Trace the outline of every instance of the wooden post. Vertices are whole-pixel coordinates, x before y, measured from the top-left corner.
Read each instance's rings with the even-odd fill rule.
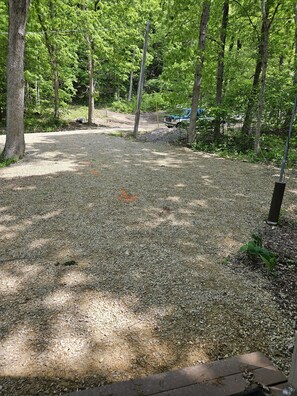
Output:
[[[148,41],[148,37],[150,25],[150,24],[149,20],[146,25],[146,29],[145,38],[143,49],[143,56],[142,60],[141,69],[138,87],[137,102],[137,108],[135,116],[134,132],[133,134],[135,140],[137,137],[140,118],[140,112],[142,96],[142,92],[144,80],[145,64],[146,60],[146,56]]]
[[[294,348],[293,355],[292,363],[289,376],[289,382],[297,391],[297,333],[296,331],[295,338],[295,344]]]

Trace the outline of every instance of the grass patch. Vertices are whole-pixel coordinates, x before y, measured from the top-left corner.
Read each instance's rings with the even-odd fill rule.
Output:
[[[61,129],[65,128],[67,126],[67,122],[62,118],[58,119],[53,118],[52,115],[46,113],[44,114],[37,114],[39,115],[33,114],[27,115],[25,119],[25,132],[30,133],[41,132],[52,132]]]
[[[14,159],[10,159],[2,160],[0,158],[0,168],[3,168],[8,166],[16,162]]]
[[[72,105],[67,108],[67,109],[63,114],[62,116],[61,116],[64,121],[68,122],[72,122],[79,118],[83,118],[87,119],[88,113],[88,106],[78,105]]]

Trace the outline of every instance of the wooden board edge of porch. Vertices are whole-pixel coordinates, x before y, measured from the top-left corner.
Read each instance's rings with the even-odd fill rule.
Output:
[[[251,353],[230,358],[213,362],[189,367],[126,381],[111,384],[94,388],[72,392],[67,396],[180,396],[233,396],[238,395],[247,389],[252,384],[258,383],[270,389],[271,395],[278,396],[282,395],[282,391],[287,385],[287,379],[281,371],[274,367],[269,359],[259,352]]]

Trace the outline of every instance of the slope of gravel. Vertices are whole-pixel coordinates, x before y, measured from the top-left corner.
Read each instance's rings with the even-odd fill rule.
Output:
[[[263,166],[230,161],[164,144],[135,142],[102,134],[95,130],[26,136],[28,155],[19,163],[0,170],[0,290],[1,294],[0,395],[52,395],[194,364],[259,349],[286,370],[291,358],[289,347],[294,331],[293,319],[280,310],[267,287],[267,281],[256,273],[235,272],[223,263],[223,259],[249,239],[251,233],[267,216],[276,170]],[[291,173],[283,205],[291,216],[296,218],[296,203],[297,185],[296,174]]]

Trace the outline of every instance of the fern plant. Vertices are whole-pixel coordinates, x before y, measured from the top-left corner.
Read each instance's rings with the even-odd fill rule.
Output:
[[[252,240],[247,243],[248,244],[243,245],[240,249],[241,252],[245,252],[247,253],[249,257],[254,258],[256,257],[260,258],[269,272],[273,272],[274,269],[277,263],[277,259],[276,254],[272,252],[263,246],[263,244],[261,236],[254,234],[252,234]]]

